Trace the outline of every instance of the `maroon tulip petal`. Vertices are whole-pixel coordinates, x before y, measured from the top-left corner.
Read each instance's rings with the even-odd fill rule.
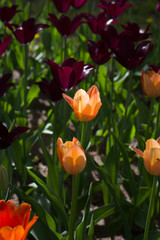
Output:
[[[74,66],[72,65],[77,62],[74,58],[69,58],[63,61],[65,62],[62,63],[62,67],[69,66],[70,67]]]
[[[74,8],[79,8],[85,4],[88,0],[73,0],[73,3],[72,4]]]
[[[14,128],[11,132],[8,132],[8,129],[4,126],[2,122],[0,122],[0,149],[4,149],[10,146],[18,137],[29,129],[28,127],[18,127]]]
[[[63,13],[67,12],[69,8],[72,3],[72,0],[51,0],[55,5],[57,9],[59,12]]]
[[[0,42],[0,56],[4,53],[8,45],[12,43],[11,39],[11,35],[7,35],[3,41],[4,42]]]
[[[21,12],[21,10],[16,10],[18,6],[17,5],[13,5],[10,7],[6,7],[8,6],[2,7],[0,9],[0,20],[4,22],[9,22],[14,17],[17,12]]]
[[[160,67],[155,65],[149,65],[149,69],[155,71],[157,73],[160,69]]]
[[[73,70],[73,68],[69,67],[65,66],[67,67],[58,67],[57,69],[59,81],[63,90],[65,91],[70,89],[71,88],[70,85],[71,87],[70,78],[71,74]]]
[[[62,93],[64,93],[64,92],[61,88],[59,84],[53,79],[50,83],[44,78],[43,77],[41,82],[37,82],[36,84],[40,87],[41,92],[48,98],[52,100],[54,102],[55,102],[59,101],[62,97]]]

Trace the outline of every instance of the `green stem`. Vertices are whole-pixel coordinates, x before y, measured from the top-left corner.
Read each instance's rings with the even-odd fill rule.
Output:
[[[148,240],[148,234],[149,230],[150,222],[152,215],[154,207],[154,198],[155,194],[153,193],[155,193],[157,178],[157,176],[154,176],[153,179],[152,190],[151,192],[149,205],[147,217],[146,222],[144,236],[143,240]]]
[[[71,214],[69,228],[69,236],[68,240],[73,240],[74,238],[74,227],[76,215],[77,209],[77,202],[78,192],[79,186],[80,174],[76,174],[78,175],[74,175],[72,178],[72,199],[71,210]]]
[[[150,136],[149,135],[149,131],[152,118],[153,107],[154,103],[154,99],[152,99],[151,102],[149,111],[149,115],[148,119],[146,132],[145,136],[145,140],[147,140]]]
[[[120,137],[123,138],[123,132],[126,126],[124,125],[126,125],[126,121],[127,115],[129,104],[131,94],[132,84],[132,72],[130,72],[129,80],[128,83],[127,96],[125,108],[125,113],[124,117],[122,121],[122,127],[120,133]]]
[[[69,236],[68,240],[73,240],[74,238],[74,229],[75,221],[77,210],[77,202],[79,186],[80,176],[80,174],[77,174],[72,177],[72,198],[71,209],[71,213],[69,227]],[[85,136],[85,124],[86,126],[85,122],[81,122],[81,144],[83,148]]]
[[[27,69],[28,55],[28,45],[25,45],[24,48],[24,52],[25,50],[24,55],[24,85],[23,83],[24,87],[24,106],[23,113],[24,111],[24,116],[26,119],[27,121]]]

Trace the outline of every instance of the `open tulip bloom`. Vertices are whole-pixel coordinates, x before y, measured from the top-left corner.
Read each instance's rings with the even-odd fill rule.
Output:
[[[6,202],[4,200],[0,200],[0,240],[25,240],[30,229],[35,223],[37,221],[38,217],[34,216],[30,222],[29,221],[31,210],[31,206],[27,203],[23,203],[17,207],[14,203],[10,200]]]
[[[68,173],[72,175],[78,174],[78,173],[82,172],[85,167],[86,163],[86,157],[83,149],[79,141],[78,141],[74,136],[72,141],[68,141],[64,143],[63,142],[61,138],[58,138],[57,145],[57,150],[59,159],[64,170]]]
[[[15,24],[6,23],[6,25],[13,33],[18,41],[23,45],[27,45],[34,39],[35,35],[41,31],[42,29],[47,28],[50,26],[46,24],[35,24],[35,18],[30,18],[28,19],[22,23],[22,26]]]
[[[81,19],[83,16],[83,14],[80,14],[74,17],[72,21],[68,16],[62,15],[59,20],[56,16],[56,15],[50,13],[49,16],[51,16],[47,19],[52,22],[57,29],[60,34],[65,37],[67,37],[74,33],[81,24],[86,23],[85,21],[81,21]]]
[[[66,0],[68,1],[64,0],[51,0],[55,5],[56,8],[59,12],[64,13],[68,11],[68,10],[71,5],[75,8],[79,8],[87,2],[89,0]]]
[[[157,71],[159,72],[152,71],[154,70],[148,71],[146,74],[144,71],[143,69],[141,78],[143,91],[146,96],[153,98],[160,96],[160,70]]]
[[[63,96],[73,109],[76,116],[79,121],[83,121],[87,122],[90,121],[95,118],[102,104],[101,102],[100,95],[99,91],[97,87],[93,85],[87,92],[82,89],[78,90],[75,95],[73,99],[67,95],[63,93]]]
[[[8,129],[4,126],[2,122],[0,122],[0,149],[5,149],[11,145],[18,137],[29,129],[28,127],[16,127],[10,132],[8,132]]]
[[[129,36],[124,35],[124,32],[118,34],[116,30],[113,26],[109,26],[109,28],[101,33],[102,37],[103,40],[107,42],[109,46],[112,50],[115,55],[115,58],[118,62],[129,70],[137,68],[144,60],[153,47],[153,44],[150,42],[152,41],[143,41],[139,43],[139,44],[135,46],[134,42],[133,38],[132,40]]]
[[[2,7],[0,7],[0,20],[5,23],[6,22],[7,22],[11,21],[13,17],[14,17],[16,13],[21,11],[22,10],[17,10],[18,5],[17,7],[17,5],[13,5],[10,7],[6,6]]]
[[[112,19],[117,18],[121,15],[124,10],[130,7],[132,7],[132,5],[130,4],[124,4],[129,0],[116,0],[118,1],[109,0],[111,1],[101,0],[102,4],[103,5],[98,5],[96,6],[102,9],[106,12],[107,16]]]
[[[113,55],[111,51],[110,52],[108,46],[107,42],[103,41],[104,40],[100,40],[97,42],[93,42],[95,41],[88,40],[88,52],[89,52],[91,57],[96,64],[100,65],[106,63],[112,56]]]
[[[146,142],[146,148],[143,153],[141,150],[140,150],[132,146],[131,147],[136,153],[142,157],[144,161],[144,165],[146,169],[149,173],[153,175],[160,176],[160,138],[156,139],[158,140],[150,139],[149,138]]]

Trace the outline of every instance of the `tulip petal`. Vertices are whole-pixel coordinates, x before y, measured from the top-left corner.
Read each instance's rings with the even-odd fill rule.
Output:
[[[72,175],[80,173],[85,167],[86,163],[86,157],[84,153],[81,149],[82,148],[80,148],[75,145],[73,146],[72,146],[64,157],[63,160],[63,165],[65,169],[65,171]]]
[[[67,95],[63,93],[62,95],[64,99],[68,102],[71,107],[73,108],[74,102],[72,98]]]
[[[143,157],[143,152],[140,150],[132,146],[130,146],[132,150],[136,152],[136,153],[142,157]]]

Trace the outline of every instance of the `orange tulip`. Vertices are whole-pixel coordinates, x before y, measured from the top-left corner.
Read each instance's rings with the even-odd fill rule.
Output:
[[[4,200],[0,200],[0,240],[25,240],[28,232],[29,230],[37,220],[38,216],[34,216],[30,222],[28,222],[30,217],[31,207],[29,204],[25,203],[23,203],[17,207],[14,203],[10,200],[6,202]]]
[[[152,98],[160,96],[160,70],[156,73],[155,71],[151,70],[152,71],[148,71],[146,75],[143,70],[142,72],[142,76],[141,78],[143,91],[146,96],[147,94],[147,96]]]
[[[57,145],[58,156],[62,166],[64,170],[68,173],[72,175],[78,174],[78,173],[82,172],[85,167],[86,163],[86,157],[83,149],[79,141],[78,141],[74,136],[72,141],[68,141],[64,143],[63,142],[61,138],[58,138]]]
[[[136,153],[142,157],[144,161],[144,165],[146,169],[149,173],[153,175],[160,176],[160,138],[156,139],[158,140],[150,139],[149,138],[146,142],[146,148],[143,153],[141,150],[140,150],[131,146],[131,147]]]
[[[65,94],[64,93],[62,94],[65,99],[70,105],[73,109],[78,120],[83,121],[90,121],[95,118],[102,104],[101,102],[100,95],[98,88],[96,86],[92,86],[87,92],[82,89],[78,90],[75,95],[73,99]]]

